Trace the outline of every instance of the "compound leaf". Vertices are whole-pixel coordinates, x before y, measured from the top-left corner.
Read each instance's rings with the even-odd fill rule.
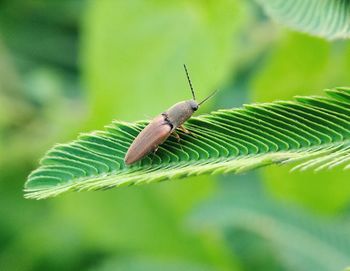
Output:
[[[350,88],[338,88],[325,91],[329,97],[316,96],[296,97],[296,101],[277,101],[272,103],[248,104],[241,108],[221,110],[191,118],[185,125],[193,134],[186,134],[179,131],[181,142],[172,136],[163,144],[155,154],[151,154],[132,166],[126,166],[123,161],[126,151],[133,140],[148,122],[144,121],[133,123],[114,121],[103,130],[80,135],[77,140],[67,144],[59,144],[47,152],[40,162],[40,167],[30,174],[25,185],[26,197],[39,199],[55,196],[64,192],[74,190],[93,190],[137,184],[149,183],[201,174],[239,173],[273,164],[297,163],[294,170],[303,170],[312,169],[316,171],[338,167],[350,169]]]

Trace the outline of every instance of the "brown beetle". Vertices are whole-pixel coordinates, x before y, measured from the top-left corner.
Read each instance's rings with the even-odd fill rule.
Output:
[[[177,103],[160,115],[154,118],[137,136],[132,143],[127,152],[124,160],[127,165],[137,162],[151,152],[157,150],[159,145],[163,143],[173,132],[176,136],[179,140],[179,137],[175,130],[179,128],[186,133],[190,133],[182,124],[193,115],[193,114],[199,107],[203,103],[214,95],[216,91],[199,103],[196,102],[195,95],[188,73],[186,66],[184,64],[184,67],[191,91],[193,99]]]

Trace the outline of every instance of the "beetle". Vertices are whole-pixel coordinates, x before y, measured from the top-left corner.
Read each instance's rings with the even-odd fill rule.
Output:
[[[190,133],[183,125],[184,122],[192,116],[194,112],[198,110],[199,106],[216,94],[217,91],[215,91],[199,103],[196,102],[195,93],[185,64],[184,67],[189,85],[191,90],[193,99],[184,101],[177,103],[161,114],[156,117],[139,133],[130,146],[125,156],[124,161],[126,165],[130,165],[140,160],[150,153],[157,151],[159,145],[163,143],[173,132],[179,141],[180,137],[175,130],[179,128],[186,133]]]

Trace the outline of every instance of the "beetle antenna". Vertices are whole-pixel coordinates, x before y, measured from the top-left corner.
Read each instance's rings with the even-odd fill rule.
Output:
[[[212,97],[219,91],[217,90],[216,90],[213,92],[207,97],[198,104],[199,105],[203,104],[205,102]]]
[[[194,91],[192,85],[188,72],[187,68],[185,64],[183,64],[186,74],[189,84],[192,94],[193,98],[193,100],[196,100]]]

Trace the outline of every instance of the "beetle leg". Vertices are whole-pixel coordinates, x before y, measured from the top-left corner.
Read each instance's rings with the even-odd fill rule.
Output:
[[[187,134],[191,134],[192,133],[188,130],[182,125],[180,125],[179,128],[180,130]]]
[[[156,156],[156,153],[159,147],[156,147],[152,152],[151,150],[150,155],[152,155],[152,159],[151,157],[152,161]]]
[[[155,158],[156,154],[157,151],[159,147],[157,146],[152,152],[151,150],[152,160]]]
[[[181,139],[179,135],[176,131],[173,131],[173,133],[178,142],[180,142],[180,138]]]
[[[175,131],[173,131],[173,133],[177,140],[179,144],[182,151],[184,151],[181,144],[180,143],[181,138],[180,138],[179,134]]]
[[[180,125],[179,128],[180,130],[187,134],[191,135],[195,137],[195,134],[194,134],[183,126],[184,125]]]

